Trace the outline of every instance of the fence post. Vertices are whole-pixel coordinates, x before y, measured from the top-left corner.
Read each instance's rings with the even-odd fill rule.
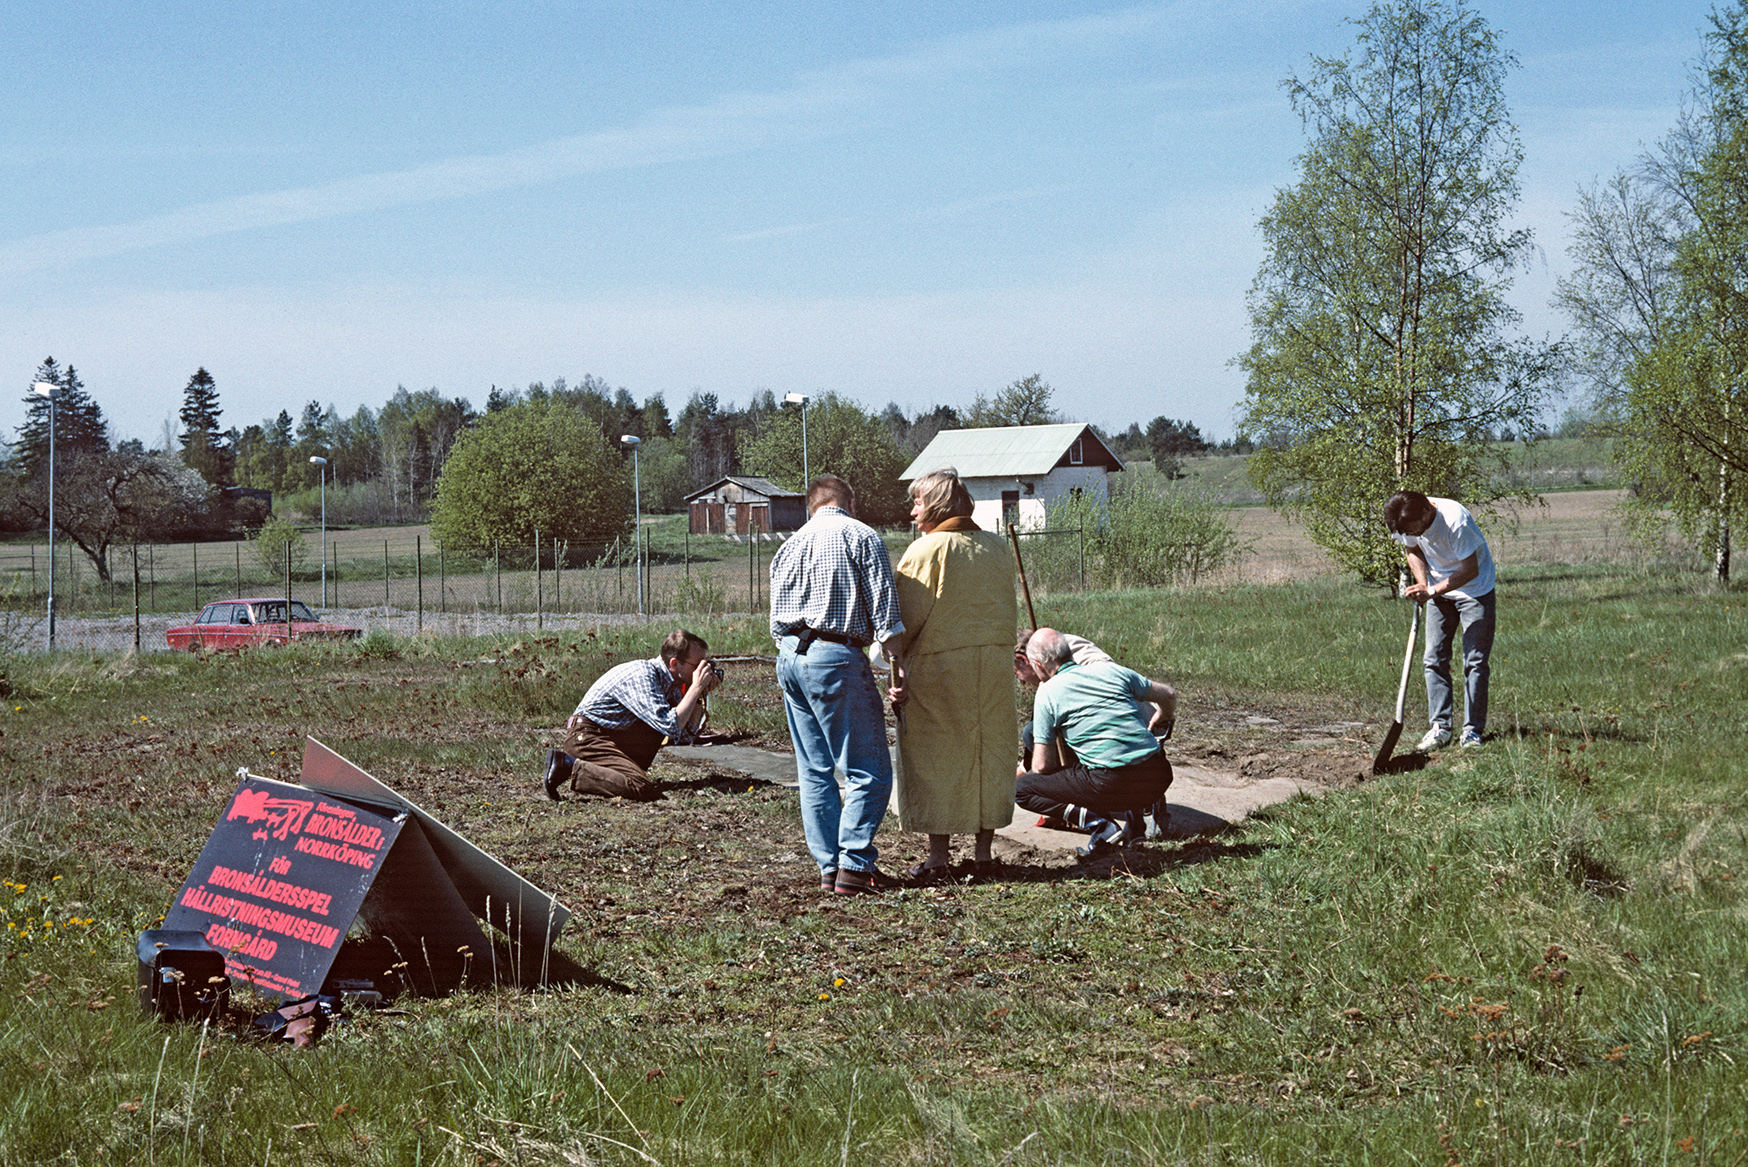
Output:
[[[241,542],[237,541],[235,544],[235,560],[236,564],[235,571],[235,575],[236,585],[235,594],[239,596],[244,595],[243,590],[241,576],[240,554]]]
[[[502,595],[501,562],[498,538],[493,539],[493,557],[496,588],[496,603],[497,613],[501,616],[503,612]]]
[[[1080,522],[1078,530],[1078,550],[1080,590],[1083,594],[1086,590],[1085,569],[1084,533],[1084,517]]]
[[[415,535],[415,563],[417,604],[416,619],[416,632],[422,632],[423,597],[422,584],[422,536]]]
[[[755,544],[749,526],[749,612],[757,612],[756,596],[754,592],[754,568]]]
[[[132,585],[134,616],[134,649],[137,656],[141,649],[140,604],[140,576],[136,541],[131,545],[132,551]]]
[[[541,554],[541,544],[538,527],[534,531],[534,573],[536,585],[536,593],[535,600],[537,624],[537,630],[543,630],[543,569],[540,562]]]
[[[150,582],[149,595],[149,601],[151,609],[155,614],[157,610],[155,602],[155,544],[148,544],[148,569]]]
[[[193,565],[192,572],[193,608],[198,612],[201,606],[198,597],[199,582],[198,577],[198,543],[190,544]]]
[[[292,602],[291,585],[291,547],[288,540],[283,546],[283,576],[285,603],[286,643],[288,648],[292,643],[292,615],[291,606]]]
[[[384,597],[385,617],[387,616],[391,600],[390,589],[389,546],[389,541],[385,537],[383,562],[384,572]]]
[[[446,555],[445,550],[440,543],[439,548],[440,590],[440,611],[447,613]]]
[[[328,575],[333,582],[333,588],[332,592],[334,607],[342,607],[339,594],[339,581],[337,553],[337,541],[330,540],[330,547],[331,569]]]
[[[561,561],[562,547],[561,541],[555,535],[553,539],[554,547],[554,600],[555,614],[561,611],[563,606],[562,595]]]

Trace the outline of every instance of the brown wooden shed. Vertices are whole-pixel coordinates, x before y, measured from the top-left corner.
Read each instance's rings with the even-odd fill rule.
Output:
[[[794,531],[806,521],[805,494],[784,490],[762,477],[728,476],[687,497],[691,533],[695,535],[717,534],[742,536]]]

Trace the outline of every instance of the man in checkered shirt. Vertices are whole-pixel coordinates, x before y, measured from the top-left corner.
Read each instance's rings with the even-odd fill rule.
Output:
[[[689,740],[702,721],[705,710],[702,698],[717,687],[721,679],[709,657],[706,641],[689,631],[677,630],[664,639],[658,658],[626,662],[609,669],[590,687],[568,722],[568,736],[563,750],[549,750],[543,785],[548,798],[559,800],[559,789],[568,776],[572,791],[581,794],[649,801],[664,797],[646,774],[663,743]]]
[[[903,629],[890,557],[879,533],[854,519],[854,493],[843,479],[827,475],[812,482],[806,498],[810,519],[773,557],[770,569],[771,633],[779,648],[777,672],[796,756],[804,830],[809,850],[821,871],[821,889],[849,895],[878,890],[874,837],[888,805],[893,776],[882,700],[865,653],[869,645],[880,641],[893,665],[892,697],[901,699],[905,682],[896,644]],[[841,795],[833,771],[842,770],[847,781]]]

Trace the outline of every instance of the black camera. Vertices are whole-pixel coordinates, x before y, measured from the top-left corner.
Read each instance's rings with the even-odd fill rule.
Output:
[[[711,671],[715,678],[721,680],[724,676],[724,671],[721,666],[713,662],[711,666]]]

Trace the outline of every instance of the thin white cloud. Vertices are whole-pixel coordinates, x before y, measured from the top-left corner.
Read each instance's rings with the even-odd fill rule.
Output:
[[[550,141],[500,153],[458,157],[407,169],[359,176],[322,184],[200,203],[123,224],[67,228],[0,245],[0,271],[18,273],[210,237],[534,186],[583,175],[749,152],[855,131],[923,84],[978,70],[1008,70],[1033,66],[1055,55],[1101,51],[1136,35],[1158,22],[1159,10],[1139,8],[1074,20],[1037,22],[942,39],[900,56],[853,62],[833,70],[809,73],[790,89],[730,95],[706,105],[659,110],[622,127]]]
[[[725,242],[736,243],[755,242],[767,239],[801,236],[850,225],[860,221],[852,217],[843,216],[830,219],[781,225],[731,234],[725,237]]]
[[[1072,188],[1065,183],[1050,186],[998,192],[920,209],[909,214],[883,219],[888,225],[946,221],[964,216],[993,206],[1030,200]],[[829,219],[781,225],[736,233],[725,237],[728,242],[740,243],[798,236],[863,224],[867,220],[851,216],[842,216]]]

